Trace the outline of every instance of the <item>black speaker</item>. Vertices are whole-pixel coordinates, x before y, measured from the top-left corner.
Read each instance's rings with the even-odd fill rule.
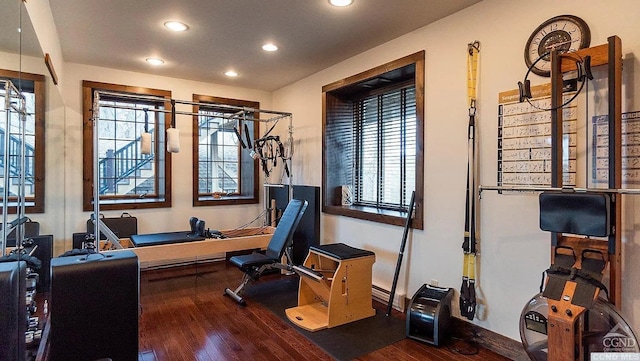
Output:
[[[26,262],[4,262],[0,263],[0,360],[16,360],[20,361],[25,360],[25,350],[26,352],[25,334],[27,327],[26,300]]]
[[[453,289],[449,288],[442,288],[424,284],[413,296],[407,312],[406,323],[406,333],[407,337],[433,345],[439,346],[445,341],[449,334],[449,330],[451,315],[451,302],[453,295]]]
[[[51,288],[49,304],[51,328],[50,333],[50,360],[81,361],[109,358],[115,361],[137,360],[138,356],[139,267],[138,259],[134,252],[127,250],[86,255],[55,258],[51,260]]]

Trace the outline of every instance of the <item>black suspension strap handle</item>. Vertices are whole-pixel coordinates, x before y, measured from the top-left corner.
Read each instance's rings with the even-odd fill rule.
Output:
[[[248,125],[246,124],[248,123],[244,123],[244,131],[248,148],[251,149],[252,149],[252,143],[250,134]]]
[[[240,145],[241,145],[243,149],[246,149],[247,147],[243,140],[241,135],[236,127],[234,125],[233,129],[236,136]]]
[[[176,127],[176,112],[175,103],[176,105],[175,99],[171,99],[170,104],[171,102],[171,127],[174,128]]]

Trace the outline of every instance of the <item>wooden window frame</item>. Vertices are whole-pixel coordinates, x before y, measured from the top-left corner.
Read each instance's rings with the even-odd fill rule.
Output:
[[[328,148],[327,135],[328,125],[335,110],[346,105],[335,93],[354,85],[364,82],[413,64],[415,65],[414,81],[416,102],[416,133],[415,196],[415,206],[413,215],[412,228],[423,229],[424,189],[424,67],[425,51],[418,52],[324,86],[322,90],[322,116],[323,120],[322,133],[323,146],[322,151],[322,182],[323,196],[322,211],[328,214],[344,216],[381,223],[401,226],[405,225],[407,212],[387,210],[371,207],[341,204],[341,193],[338,180],[329,177],[332,173],[327,169],[329,157],[335,156],[334,151]]]
[[[84,80],[82,84],[83,94],[83,211],[93,211],[93,185],[94,181],[93,174],[93,120],[92,113],[94,94],[94,90],[101,90],[122,93],[126,93],[138,95],[145,95],[166,98],[167,100],[164,105],[165,109],[171,109],[170,98],[171,100],[171,91],[149,88],[88,81]],[[171,162],[172,158],[171,153],[166,152],[166,143],[164,147],[156,146],[156,151],[161,152],[165,152],[164,165],[164,180],[165,186],[164,197],[160,198],[151,198],[144,202],[128,202],[128,198],[123,198],[122,201],[116,201],[105,203],[101,201],[100,210],[122,210],[137,209],[160,208],[170,208],[172,204],[171,194],[172,184]],[[165,119],[164,131],[168,130],[172,122]],[[156,179],[161,176],[156,175]]]
[[[28,203],[34,202],[32,204],[25,206],[25,212],[30,214],[41,213],[45,213],[45,167],[46,163],[45,152],[45,142],[46,136],[45,132],[46,96],[45,76],[43,75],[0,69],[0,78],[9,79],[16,79],[18,78],[34,82],[35,104],[35,110],[34,119],[35,123],[34,178],[34,197],[27,198]],[[17,213],[17,206],[9,206],[8,213]]]
[[[193,159],[192,192],[193,206],[216,206],[227,205],[250,204],[255,204],[259,203],[259,171],[257,162],[253,162],[253,193],[252,197],[230,195],[218,198],[202,199],[199,190],[199,122],[198,115],[193,115],[192,130]],[[215,104],[221,104],[256,109],[260,109],[260,102],[211,96],[197,94],[193,94],[193,103],[212,103],[212,108],[215,108]],[[257,139],[259,135],[260,122],[254,122],[252,139]],[[199,113],[200,106],[195,104],[193,106],[193,113]],[[241,152],[242,148],[238,145],[238,151]],[[240,185],[242,189],[242,182]]]

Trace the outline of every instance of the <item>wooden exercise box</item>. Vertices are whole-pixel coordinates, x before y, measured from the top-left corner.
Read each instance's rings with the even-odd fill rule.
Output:
[[[601,280],[608,267],[609,293],[609,300],[616,308],[621,309],[621,195],[614,192],[602,192],[602,196],[609,197],[607,223],[610,230],[599,238],[586,237],[574,234],[566,235],[561,232],[552,232],[552,249],[551,253],[552,265],[561,265],[557,269],[574,269],[571,274],[557,292],[548,292],[557,294],[557,300],[546,296],[548,300],[548,361],[568,361],[583,360],[588,356],[582,343],[584,322],[580,316],[590,307],[589,302],[577,302],[578,298],[590,298],[591,305],[598,297],[602,288],[592,286]],[[563,74],[570,71],[575,71],[577,67],[576,59],[585,59],[590,56],[591,67],[607,65],[608,75],[608,125],[609,133],[608,146],[609,164],[608,187],[611,191],[621,189],[621,143],[621,85],[622,63],[621,38],[612,35],[606,44],[580,50],[567,54],[560,54],[554,50],[551,54],[552,109],[551,113],[552,137],[551,145],[552,153],[552,187],[563,188],[563,159],[562,132]],[[587,269],[584,262],[600,262],[597,267],[587,270],[586,283],[575,278],[575,273]],[[552,286],[549,274],[545,290]],[[593,294],[584,295],[585,289]],[[597,274],[592,269],[597,269],[601,273]],[[591,284],[586,288],[580,288],[586,284]]]
[[[331,328],[376,315],[372,305],[372,267],[375,260],[375,254],[370,251],[354,248],[341,243],[309,247],[309,252],[303,266],[297,266],[293,268],[300,276],[298,299],[298,306],[285,310],[288,319],[299,327],[312,332],[327,328]]]

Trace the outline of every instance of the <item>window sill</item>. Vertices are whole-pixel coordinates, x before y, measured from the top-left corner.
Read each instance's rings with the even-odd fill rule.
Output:
[[[44,210],[42,204],[37,204],[33,201],[31,201],[27,199],[24,204],[25,208],[25,213],[27,214],[44,213]],[[17,214],[17,205],[15,201],[11,201],[7,204],[6,208],[7,210],[7,214]]]
[[[394,211],[390,210],[380,209],[374,207],[360,206],[329,206],[325,205],[323,208],[324,213],[343,216],[360,219],[381,223],[401,226],[405,226],[406,220],[407,212]],[[421,219],[416,219],[414,211],[414,218],[412,222],[412,229],[423,229],[423,223]]]
[[[171,201],[164,198],[149,198],[129,199],[125,200],[121,199],[117,200],[113,199],[102,199],[100,203],[100,210],[118,210],[137,209],[160,208],[171,208]],[[93,211],[93,203],[85,204],[83,208],[84,211]]]
[[[249,196],[223,196],[218,198],[211,196],[202,196],[198,199],[194,199],[193,206],[213,206],[228,205],[251,204],[255,204],[259,203],[257,197]]]

